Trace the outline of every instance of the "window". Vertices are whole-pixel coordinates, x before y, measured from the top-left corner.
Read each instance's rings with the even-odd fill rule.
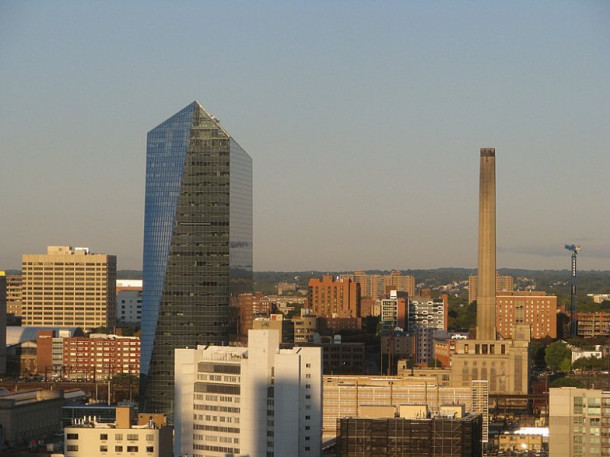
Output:
[[[69,440],[77,440],[78,438],[78,434],[76,433],[68,433],[66,437]]]
[[[127,452],[138,452],[138,446],[127,446]]]
[[[108,435],[106,434],[100,434],[100,440],[104,440],[102,441],[108,440]]]
[[[67,451],[78,451],[78,445],[67,445]]]
[[[101,445],[99,449],[100,449],[100,452],[106,452],[108,451],[108,447],[105,445]]]
[[[123,435],[121,434],[116,434],[115,436],[115,440],[120,441],[123,439]]]
[[[153,453],[154,451],[154,446],[147,446],[146,448],[146,452],[149,453]]]
[[[115,447],[115,452],[122,452],[123,450],[123,446],[118,445],[116,446]]]
[[[137,441],[138,439],[138,435],[136,434],[128,434],[127,436],[127,440],[132,441]]]

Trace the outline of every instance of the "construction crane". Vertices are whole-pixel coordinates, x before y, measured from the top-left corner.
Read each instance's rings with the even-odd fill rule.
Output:
[[[570,295],[571,299],[570,310],[570,337],[577,337],[578,330],[577,326],[576,311],[576,282],[577,260],[577,255],[581,250],[581,246],[572,244],[570,245],[566,244],[564,248],[572,252],[571,259],[571,288]]]

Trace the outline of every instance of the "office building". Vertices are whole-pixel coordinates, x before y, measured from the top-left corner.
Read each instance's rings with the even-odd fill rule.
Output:
[[[7,303],[7,307],[6,312],[15,316],[21,316],[22,310],[22,275],[6,275],[7,287],[6,297]]]
[[[248,347],[200,346],[196,349],[176,349],[176,394],[174,455],[185,455],[200,457],[243,455],[258,456],[321,456],[322,366],[321,348],[303,347],[291,349],[279,349],[280,335],[277,330],[250,330],[248,336]]]
[[[511,339],[515,325],[528,325],[531,329],[531,338],[538,339],[549,337],[554,339],[557,338],[557,297],[548,295],[544,292],[532,292],[516,291],[514,292],[497,292],[496,301],[496,323],[498,334],[505,339]]]
[[[480,151],[479,225],[478,246],[478,271],[476,339],[456,340],[455,352],[451,358],[451,384],[456,387],[469,385],[473,381],[486,379],[489,383],[489,393],[503,395],[528,395],[529,371],[528,347],[532,332],[528,325],[520,323],[513,325],[511,340],[498,340],[497,335],[496,304],[496,206],[495,149],[485,148]]]
[[[430,457],[482,457],[481,430],[481,415],[470,414],[463,417],[438,416],[429,418],[412,419],[387,415],[386,417],[357,417],[341,418],[337,420],[337,457],[375,456],[380,457],[407,456]]]
[[[488,394],[486,382],[472,382],[469,386],[457,388],[440,386],[434,377],[360,376],[333,376],[325,375],[323,382],[323,444],[331,443],[337,436],[337,420],[343,417],[363,417],[367,411],[367,407],[373,405],[382,405],[397,408],[408,406],[423,406],[426,415],[439,415],[449,405],[457,406],[462,405],[466,413],[482,414],[484,424],[488,424],[488,404],[485,400]]]
[[[549,455],[556,457],[583,457],[610,456],[610,443],[607,438],[610,434],[610,392],[594,389],[586,389],[573,387],[549,388]]]
[[[71,457],[111,456],[156,457],[172,457],[172,430],[170,426],[151,420],[143,424],[134,424],[135,420],[133,409],[127,406],[116,407],[116,421],[112,423],[98,422],[95,417],[89,417],[64,429],[64,457]]]
[[[514,287],[514,279],[512,276],[504,275],[500,275],[496,271],[496,290],[497,294],[504,292],[509,292],[513,291]],[[469,276],[468,288],[469,294],[469,304],[477,300],[478,286],[478,275]]]
[[[308,306],[314,314],[320,317],[360,317],[360,284],[349,279],[337,280],[332,276],[326,275],[319,279],[310,279],[308,285]]]
[[[141,323],[142,313],[142,280],[117,280],[117,284],[116,288],[117,292],[117,312],[116,319],[117,325],[135,325]]]
[[[381,317],[380,319],[381,329],[383,333],[392,332],[397,328],[401,331],[407,331],[409,319],[409,302],[407,293],[394,290],[390,292],[389,298],[383,299],[381,301]]]
[[[194,348],[201,344],[228,344],[232,335],[236,335],[236,313],[239,293],[252,292],[252,162],[249,156],[210,113],[195,101],[148,133],[147,144],[143,268],[143,285],[140,411],[165,413],[171,422],[173,404],[174,348]]]
[[[22,317],[24,326],[75,326],[87,329],[102,327],[114,329],[116,312],[116,257],[112,255],[91,253],[88,247],[48,246],[46,254],[26,254],[22,256]]]

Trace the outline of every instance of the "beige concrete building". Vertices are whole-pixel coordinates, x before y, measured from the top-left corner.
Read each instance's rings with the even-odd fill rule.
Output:
[[[132,408],[125,406],[116,408],[116,423],[101,423],[92,418],[64,429],[64,457],[114,456],[147,457],[172,457],[172,428],[156,420],[149,420],[142,424],[134,425],[134,416]]]
[[[451,358],[451,385],[455,387],[468,386],[472,381],[485,380],[489,381],[489,393],[503,395],[527,395],[529,375],[528,345],[531,338],[531,330],[529,325],[515,324],[512,330],[512,340],[499,340],[496,325],[496,214],[495,149],[483,148],[480,152],[479,230],[478,241],[478,271],[476,339],[457,340],[455,351]]]
[[[586,389],[571,387],[551,388],[549,392],[549,455],[553,457],[583,457],[610,456],[610,407],[610,392],[593,389]]]
[[[75,248],[68,246],[49,246],[46,254],[27,254],[22,256],[22,313],[24,326],[75,326],[89,329],[103,326],[114,329],[116,315],[116,257],[112,255],[90,253],[88,248]]]
[[[467,387],[459,388],[440,387],[435,378],[427,377],[363,376],[335,376],[323,376],[323,406],[322,439],[324,444],[336,439],[337,429],[337,418],[370,416],[374,410],[385,407],[402,408],[406,415],[408,409],[413,414],[423,410],[429,411],[434,414],[439,414],[448,406],[463,405],[464,411],[479,413],[483,416],[483,423],[488,424],[488,407],[486,382],[476,382]]]

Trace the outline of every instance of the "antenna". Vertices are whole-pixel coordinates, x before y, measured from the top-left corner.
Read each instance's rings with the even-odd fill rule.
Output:
[[[570,306],[570,337],[578,337],[578,324],[576,316],[576,283],[577,261],[577,255],[581,250],[581,245],[569,244],[571,245],[566,244],[564,248],[572,252],[571,257],[571,286],[570,295],[571,299]]]

